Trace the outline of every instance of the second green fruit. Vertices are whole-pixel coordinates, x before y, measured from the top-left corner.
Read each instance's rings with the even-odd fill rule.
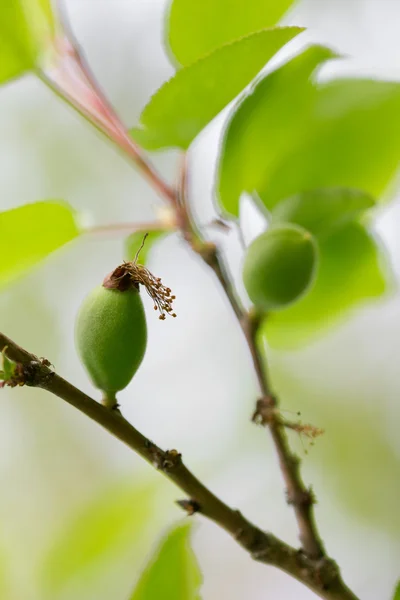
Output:
[[[317,260],[317,247],[311,234],[299,226],[287,224],[272,227],[255,239],[247,250],[243,270],[243,279],[246,290],[254,305],[266,311],[281,309],[299,299],[307,290],[313,281],[315,276]]]

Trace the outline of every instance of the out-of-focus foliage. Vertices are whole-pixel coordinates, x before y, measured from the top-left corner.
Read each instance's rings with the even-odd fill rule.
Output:
[[[302,28],[292,27],[260,31],[216,49],[212,53],[180,70],[154,94],[141,114],[139,126],[131,131],[133,138],[145,148],[151,150],[176,147],[186,149],[203,128],[232,100],[243,90],[281,47],[301,32]]]
[[[103,569],[112,569],[118,558],[130,547],[139,542],[147,532],[154,506],[154,487],[139,487],[133,482],[131,486],[126,484],[110,487],[96,497],[80,513],[64,526],[59,535],[55,537],[43,561],[42,570],[43,588],[48,599],[62,598],[71,585],[75,589],[83,586],[87,587],[101,576]]]
[[[6,553],[2,547],[0,550],[0,597],[5,599],[10,597],[9,574],[8,570],[9,568],[7,552]]]
[[[21,75],[25,72],[35,67],[42,54],[50,46],[53,33],[54,21],[51,5],[51,0],[5,0],[2,4],[0,11],[0,83],[4,83],[13,78]]]
[[[225,132],[219,166],[217,189],[221,208],[228,214],[238,217],[240,194],[244,191],[261,191],[283,156],[295,148],[301,138],[306,135],[313,105],[315,101],[316,90],[311,78],[316,69],[328,60],[337,57],[333,51],[321,46],[312,46],[275,71],[263,78],[256,86],[250,95],[244,98],[232,115]],[[267,207],[271,208],[272,204],[268,198]]]
[[[353,221],[360,219],[364,213],[375,206],[376,202],[371,196],[359,190],[342,188],[326,188],[299,193],[280,202],[271,212],[271,224],[286,222],[294,223],[303,227],[312,233],[318,238],[325,237]]]
[[[195,557],[190,547],[190,539],[191,527],[190,523],[178,524],[164,539],[143,573],[130,600],[174,600],[200,600],[199,589],[202,582],[202,577]]]
[[[54,251],[79,235],[79,228],[73,211],[68,205],[57,202],[48,201],[25,205],[17,208],[0,213],[0,285],[4,285],[21,275],[46,257]]]
[[[353,79],[334,80],[323,84],[313,83],[310,78],[315,68],[330,57],[329,50],[313,46],[263,79],[249,97],[245,98],[234,113],[226,130],[219,172],[218,192],[222,209],[232,215],[237,216],[240,193],[256,191],[267,208],[272,208],[281,200],[299,192],[326,187],[340,186],[357,188],[379,198],[393,177],[399,164],[400,134],[400,83],[373,80]]]
[[[400,600],[400,582],[399,582],[396,587],[393,598],[393,600]]]
[[[197,60],[222,45],[233,41],[262,29],[274,26],[289,8],[293,4],[293,0],[253,0],[249,2],[245,0],[203,0],[199,3],[192,0],[173,0],[169,12],[167,22],[167,41],[177,61],[182,65],[187,65]]]

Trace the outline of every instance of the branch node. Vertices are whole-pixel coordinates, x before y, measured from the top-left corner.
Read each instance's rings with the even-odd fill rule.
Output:
[[[160,469],[166,472],[169,472],[182,464],[182,456],[177,450],[173,449],[172,450],[168,450],[163,453],[162,458]]]
[[[267,563],[270,560],[271,556],[272,550],[270,546],[266,546],[268,547],[261,548],[260,550],[252,552],[251,557],[256,561]]]
[[[217,248],[215,244],[216,243],[195,239],[194,238],[191,242],[192,249],[198,254],[199,254],[206,264],[212,267],[216,264],[217,256]]]
[[[287,490],[286,495],[287,504],[299,507],[310,507],[316,503],[316,498],[311,486],[306,490],[296,489],[291,491]]]
[[[260,425],[265,426],[269,425],[276,421],[279,416],[279,412],[276,407],[277,402],[276,399],[273,395],[268,395],[258,399],[256,403],[256,407],[251,420],[255,423]]]
[[[154,467],[158,469],[162,469],[162,464],[164,452],[157,447],[154,443],[147,439],[146,439],[144,443],[145,449],[149,452],[150,456],[151,463]]]
[[[12,370],[9,375],[4,380],[1,387],[7,386],[11,387],[24,386],[39,387],[45,383],[47,383],[54,375],[53,365],[45,358],[35,358],[26,362],[14,362]],[[3,357],[3,362],[5,358]],[[4,349],[3,352],[5,354]]]
[[[235,531],[234,535],[234,539],[239,542],[240,542],[241,538],[242,538],[244,533],[244,529],[243,528],[239,528]]]
[[[162,471],[168,473],[182,464],[182,456],[177,450],[173,449],[165,451],[162,450],[152,442],[147,439],[144,443],[145,448],[149,453],[151,457],[151,462],[157,469]]]
[[[191,516],[198,512],[201,512],[201,507],[199,503],[194,499],[185,499],[181,500],[177,500],[176,503],[179,506],[184,510],[185,510],[189,517],[190,516]]]
[[[310,565],[309,572],[315,585],[322,590],[326,591],[332,588],[340,576],[338,565],[334,560],[326,557],[321,557]]]

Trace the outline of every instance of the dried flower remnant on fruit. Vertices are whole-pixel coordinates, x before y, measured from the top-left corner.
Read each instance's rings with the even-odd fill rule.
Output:
[[[126,291],[133,288],[139,289],[139,285],[143,285],[154,303],[154,309],[160,312],[159,320],[165,320],[167,315],[177,317],[173,310],[173,302],[176,297],[171,294],[171,289],[165,286],[162,282],[161,278],[156,278],[145,266],[132,262],[125,262],[119,266],[109,275],[105,279],[102,286],[109,289],[117,289],[121,291]]]
[[[133,288],[140,290],[139,286],[143,285],[154,303],[154,309],[160,312],[159,320],[165,320],[167,315],[177,317],[173,309],[173,302],[176,297],[171,294],[171,289],[163,284],[161,278],[157,278],[144,266],[137,263],[140,252],[143,247],[148,234],[146,233],[133,261],[129,263],[125,261],[106,277],[103,283],[103,287],[110,289],[117,289],[120,291],[126,291]]]

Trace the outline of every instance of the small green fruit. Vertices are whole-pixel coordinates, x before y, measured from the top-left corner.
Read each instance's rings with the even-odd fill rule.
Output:
[[[243,281],[248,294],[254,305],[266,311],[284,308],[298,299],[305,293],[311,284],[315,275],[317,259],[317,250],[315,242],[310,233],[296,225],[286,224],[278,226],[273,226],[254,240],[247,250],[243,270]]]
[[[101,286],[94,289],[84,301],[77,316],[76,327],[76,344],[80,357],[90,376],[95,386],[102,390],[107,395],[112,396],[116,392],[125,388],[130,382],[141,363],[145,353],[147,341],[147,329],[144,309],[139,291],[134,288],[122,291]]]

